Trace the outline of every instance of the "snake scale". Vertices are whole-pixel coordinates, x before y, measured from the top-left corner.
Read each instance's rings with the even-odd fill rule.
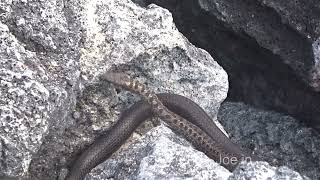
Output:
[[[101,80],[107,81],[122,87],[130,91],[141,95],[147,101],[139,101],[122,113],[118,121],[108,132],[97,139],[89,148],[85,150],[75,162],[72,167],[69,174],[66,179],[69,180],[78,180],[83,179],[88,172],[97,165],[101,163],[109,157],[117,150],[138,126],[146,119],[151,117],[155,114],[161,119],[168,124],[173,131],[181,135],[194,145],[197,149],[203,152],[209,157],[220,162],[223,166],[232,171],[241,160],[256,159],[256,157],[245,151],[226,137],[223,133],[212,121],[209,116],[205,113],[203,109],[191,100],[179,95],[163,93],[157,95],[146,87],[146,86],[124,74],[107,72],[101,78]],[[220,160],[225,158],[234,160],[226,162]]]
[[[80,180],[84,179],[86,174],[90,172],[93,168],[107,159],[126,141],[137,127],[144,121],[154,115],[158,115],[162,120],[166,122],[173,131],[183,136],[189,141],[199,150],[203,152],[209,157],[213,159],[231,171],[235,170],[234,169],[241,160],[260,160],[256,156],[247,152],[234,143],[214,124],[210,118],[202,108],[190,99],[179,95],[166,93],[156,94],[150,90],[144,85],[124,74],[107,72],[100,78],[125,88],[135,93],[142,95],[146,101],[142,101],[137,102],[121,114],[119,119],[115,125],[108,131],[95,140],[76,160],[72,166],[65,180]],[[0,176],[0,179],[7,180],[19,180],[24,178],[18,177]],[[235,160],[226,162],[220,160],[225,158]]]

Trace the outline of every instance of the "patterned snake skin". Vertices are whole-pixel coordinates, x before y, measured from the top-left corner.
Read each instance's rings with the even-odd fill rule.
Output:
[[[90,172],[92,168],[103,162],[115,152],[141,123],[155,114],[161,119],[168,124],[172,130],[185,138],[195,146],[199,150],[203,152],[209,157],[213,159],[231,171],[234,169],[241,160],[258,160],[255,156],[243,150],[229,139],[223,133],[212,121],[209,116],[205,113],[203,109],[191,100],[185,97],[173,94],[156,94],[150,90],[144,85],[126,75],[118,73],[110,73],[108,72],[101,77],[102,80],[107,81],[120,86],[130,91],[141,95],[147,101],[140,101],[136,103],[124,112],[116,124],[105,134],[97,139],[88,149],[83,152],[73,165],[66,180],[77,180],[84,179],[85,175]]]

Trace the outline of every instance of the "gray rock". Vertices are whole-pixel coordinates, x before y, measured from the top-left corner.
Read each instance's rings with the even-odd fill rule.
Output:
[[[227,179],[231,173],[217,163],[210,159],[201,152],[195,150],[188,142],[181,138],[176,136],[170,129],[162,125],[152,129],[140,139],[126,149],[120,152],[108,160],[98,166],[87,176],[86,180],[101,179],[106,179],[112,177],[115,179],[218,179]]]
[[[313,80],[311,81],[313,82],[312,86],[314,87],[318,87],[320,84],[320,69],[319,71],[320,67],[320,36],[315,42],[314,40],[313,46],[312,44],[314,56],[315,62],[314,70],[312,72],[312,76],[311,76]]]
[[[123,90],[118,95],[113,86],[98,81],[98,76],[107,70],[122,71],[131,75],[146,83],[157,92],[175,92],[186,96],[197,102],[206,109],[211,109],[211,114],[215,119],[220,103],[226,98],[228,83],[226,73],[212,58],[208,53],[191,45],[176,29],[170,13],[165,9],[152,5],[146,9],[137,6],[130,1],[110,1],[99,2],[74,1],[70,2],[52,1],[21,1],[17,2],[5,1],[1,4],[1,55],[0,59],[1,127],[0,135],[1,141],[1,152],[0,175],[27,177],[34,179],[42,179],[46,177],[50,179],[62,178],[67,173],[67,169],[80,152],[90,144],[100,134],[112,126],[121,111],[138,98]],[[140,133],[145,132],[147,128],[140,128]]]
[[[45,136],[48,134],[50,123],[53,123],[51,118],[60,117],[56,120],[57,124],[63,116],[65,112],[58,112],[62,104],[69,105],[73,104],[66,95],[72,95],[71,88],[66,89],[66,80],[59,79],[58,74],[54,75],[53,70],[49,71],[45,65],[50,64],[57,66],[57,61],[70,63],[69,69],[73,69],[74,65],[72,58],[68,59],[63,56],[50,62],[42,62],[43,55],[38,55],[34,52],[27,50],[19,40],[13,35],[5,24],[0,23],[1,42],[0,49],[0,106],[0,120],[1,118],[0,131],[1,142],[0,145],[2,163],[0,165],[1,173],[19,175],[26,175],[34,154],[38,152]],[[75,78],[77,70],[68,75],[64,75],[64,79]],[[61,73],[67,70],[62,66],[53,68],[59,68]],[[46,58],[49,59],[54,59],[54,55]]]
[[[214,161],[195,149],[187,142],[183,139],[177,136],[168,128],[162,125],[152,129],[145,135],[136,142],[113,156],[113,157],[93,169],[91,173],[87,175],[86,180],[91,180],[110,179],[111,177],[115,179],[205,179],[224,180],[251,179],[253,178],[259,180],[268,179],[272,179],[276,180],[281,179],[293,179],[297,180],[308,179],[307,177],[303,177],[298,173],[285,166],[277,167],[272,167],[266,162],[243,162],[231,173]]]
[[[63,1],[3,1],[0,5],[0,108],[0,147],[1,151],[0,176],[16,176],[34,179],[63,179],[75,158],[101,134],[115,123],[121,111],[138,99],[130,93],[116,90],[113,85],[98,81],[98,76],[108,70],[124,72],[148,84],[155,92],[173,92],[189,97],[205,109],[215,120],[221,102],[226,98],[228,86],[228,76],[207,52],[192,45],[176,29],[169,11],[154,5],[142,8],[128,0],[88,1]],[[111,178],[133,178],[138,179],[159,178],[207,178],[226,179],[230,173],[201,153],[196,151],[185,141],[163,126],[153,129],[141,141],[140,137],[154,125],[149,122],[140,127],[118,153],[94,170],[88,178],[93,179],[98,177]],[[129,145],[138,138],[137,144]]]
[[[253,108],[247,105],[240,103],[223,103],[218,114],[218,119],[225,128],[226,131],[230,133],[232,139],[236,142],[244,147],[250,148],[254,148],[257,155],[262,159],[269,162],[273,165],[278,166],[284,165],[312,179],[318,179],[320,176],[319,172],[320,158],[320,152],[318,147],[320,147],[320,138],[319,134],[314,132],[311,128],[307,128],[292,117],[270,111],[265,111]]]
[[[319,13],[320,5],[319,1],[313,0],[306,1],[302,0],[290,1],[292,0],[284,0],[280,2],[276,0],[256,0],[241,2],[235,0],[227,1],[221,1],[215,0],[211,1],[205,0],[194,0],[186,3],[182,0],[168,1],[170,0],[145,0],[146,4],[154,3],[158,4],[171,10],[174,15],[176,22],[184,27],[180,27],[188,36],[192,34],[192,39],[197,38],[197,43],[209,46],[219,46],[209,41],[213,39],[219,40],[216,36],[222,35],[225,40],[230,39],[234,39],[234,44],[229,48],[236,48],[238,39],[241,38],[245,41],[251,41],[247,38],[251,38],[256,42],[256,46],[267,49],[275,55],[280,56],[282,63],[290,66],[298,76],[310,83],[316,90],[320,87],[312,78],[311,74],[315,69],[315,61],[312,52],[312,44],[320,35],[320,17]],[[203,33],[196,25],[202,26],[205,25],[207,29],[207,34],[196,34]],[[229,37],[223,34],[224,30],[229,32]],[[247,61],[251,61],[249,54]],[[213,38],[207,40],[204,38]],[[246,61],[241,58],[240,61]],[[259,63],[263,63],[258,60]]]
[[[32,173],[36,168],[37,173],[45,169],[49,159],[54,157],[54,152],[61,150],[58,146],[53,146],[49,149],[44,148],[45,144],[50,144],[49,140],[52,134],[56,134],[61,133],[70,122],[66,118],[75,105],[80,73],[78,60],[80,51],[78,45],[80,38],[78,26],[72,23],[72,14],[68,14],[64,8],[64,4],[59,1],[28,1],[28,3],[24,1],[15,2],[9,1],[2,1],[0,6],[1,12],[1,32],[0,67],[1,71],[0,76],[1,102],[0,100],[1,112],[1,129],[0,133],[1,143],[1,155],[0,174],[25,177]],[[42,151],[53,152],[52,156],[44,157],[40,155]],[[41,163],[37,162],[38,157]]]
[[[249,179],[262,180],[268,179],[273,180],[280,180],[284,179],[297,180],[306,180],[310,178],[304,177],[303,177],[298,173],[292,170],[285,166],[278,167],[278,168],[270,166],[268,163],[264,162],[258,162],[250,163],[242,162],[238,167],[228,179],[229,180]]]
[[[252,0],[246,1],[230,0],[226,1],[212,0],[146,0],[146,3],[155,3],[171,11],[178,28],[192,43],[208,51],[214,58],[228,73],[230,86],[227,101],[240,101],[261,108],[270,109],[290,115],[305,122],[320,132],[320,98],[319,89],[320,85],[319,53],[320,21],[320,1],[316,0],[285,0],[281,1],[275,0]]]

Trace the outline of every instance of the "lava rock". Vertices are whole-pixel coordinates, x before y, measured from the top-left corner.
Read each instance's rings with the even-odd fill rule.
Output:
[[[39,150],[43,142],[45,137],[48,133],[51,125],[58,124],[63,121],[63,117],[67,112],[67,108],[62,109],[62,104],[71,107],[76,102],[72,100],[74,89],[66,84],[66,79],[75,80],[79,75],[78,71],[73,71],[76,65],[75,60],[76,54],[70,53],[68,57],[62,54],[48,54],[46,58],[47,61],[43,62],[44,56],[28,50],[11,32],[7,25],[0,23],[1,42],[0,49],[0,117],[1,120],[0,129],[1,144],[0,145],[1,153],[0,174],[9,174],[17,176],[25,176],[27,173],[34,156]],[[54,72],[47,69],[46,65],[56,66],[58,62],[64,64],[69,63],[69,67],[62,66],[54,67],[59,69],[59,74],[55,74]],[[61,74],[64,74],[62,79]]]
[[[185,23],[196,23],[195,19],[200,20],[197,25],[207,25],[207,33],[212,30],[212,34],[208,34],[198,35],[199,38],[205,38],[217,32],[216,36],[219,36],[223,28],[236,36],[247,41],[251,40],[255,41],[257,46],[268,50],[281,58],[283,64],[289,65],[294,71],[294,72],[304,80],[310,83],[316,90],[320,90],[320,85],[316,81],[320,79],[312,72],[320,72],[316,65],[313,52],[312,45],[320,36],[320,2],[316,0],[307,1],[299,0],[295,1],[285,0],[280,2],[275,0],[268,1],[260,0],[249,0],[241,2],[235,0],[229,1],[220,1],[192,0],[187,2],[180,0],[171,1],[165,0],[145,0],[147,4],[154,3],[158,4],[171,10],[179,24],[183,26],[182,29],[189,35],[196,33],[200,29],[188,29],[197,24],[188,25]],[[197,39],[197,42],[202,41],[206,43],[212,42],[213,39]],[[238,42],[234,42],[229,48],[236,48]],[[236,38],[231,35],[228,39]],[[196,35],[190,39],[196,39]],[[181,16],[187,15],[186,18]],[[201,20],[197,18],[205,18]],[[189,11],[189,14],[184,14]]]
[[[320,135],[311,129],[304,126],[295,119],[289,116],[274,112],[257,109],[241,103],[235,103],[227,102],[222,104],[218,116],[218,121],[222,124],[226,131],[230,133],[231,139],[245,147],[253,150],[261,159],[271,163],[272,165],[279,166],[285,165],[292,169],[297,171],[303,175],[313,179],[318,179],[320,176],[319,172],[320,156],[320,152],[318,147],[320,147]]]
[[[1,151],[0,162],[0,176],[7,176],[36,179],[52,179],[63,178],[74,161],[82,151],[92,143],[96,137],[111,127],[116,121],[121,111],[138,99],[130,93],[116,89],[108,83],[100,82],[98,77],[107,70],[122,71],[146,83],[157,92],[173,92],[189,97],[206,109],[211,109],[210,113],[215,120],[221,102],[226,98],[228,86],[227,74],[213,59],[207,52],[194,46],[176,29],[169,11],[154,5],[144,9],[129,1],[110,0],[106,1],[78,1],[66,2],[58,1],[3,1],[0,5],[1,12],[0,21],[0,91],[0,115],[1,119],[0,132],[0,147]],[[153,125],[148,123],[137,132],[143,133]],[[140,136],[135,134],[134,140]]]
[[[303,176],[302,176],[298,173],[292,170],[285,166],[279,167],[278,168],[270,166],[268,163],[264,162],[258,162],[252,163],[242,162],[238,167],[228,179],[228,180],[249,179],[254,179],[261,180],[265,179],[276,180],[282,179],[303,180],[309,180],[310,178]]]
[[[273,0],[253,0],[239,1],[235,0],[221,1],[192,0],[188,1],[178,0],[145,0],[146,4],[153,3],[169,9],[179,30],[194,44],[208,51],[214,58],[228,72],[230,87],[227,100],[247,103],[260,108],[275,110],[293,116],[320,131],[320,92],[319,69],[320,4],[318,0],[305,1],[301,0],[292,1],[288,0],[281,1]]]
[[[87,180],[100,179],[107,179],[108,177],[112,177],[116,179],[212,179],[227,179],[231,173],[227,170],[201,152],[196,150],[185,140],[180,138],[168,128],[163,125],[161,125],[152,129],[145,135],[136,142],[92,170],[92,172],[87,176]]]
[[[224,180],[249,179],[253,178],[258,179],[295,179],[297,180],[308,179],[308,177],[301,178],[304,177],[285,166],[277,167],[272,167],[266,162],[259,161],[257,162],[241,162],[236,169],[231,173],[219,164],[193,148],[188,142],[181,138],[176,136],[171,130],[163,125],[161,125],[152,129],[136,142],[93,169],[91,173],[87,175],[86,180],[93,180],[114,178],[115,179],[189,179],[205,179]]]
[[[194,46],[176,29],[171,15],[168,10],[152,5],[145,8],[140,7],[128,0],[86,1],[8,1],[0,4],[0,118],[0,147],[1,151],[0,162],[0,177],[8,176],[35,179],[63,179],[79,154],[87,147],[102,133],[112,127],[121,111],[140,98],[125,91],[120,90],[105,82],[100,82],[98,77],[107,70],[124,72],[147,84],[154,92],[172,92],[186,96],[195,101],[209,113],[214,121],[221,103],[227,97],[228,83],[228,75],[207,52]],[[208,177],[225,179],[231,174],[201,153],[196,151],[185,141],[163,126],[153,130],[141,141],[141,135],[155,125],[149,122],[139,128],[117,154],[93,171],[88,177],[92,179],[96,177],[134,177],[138,179],[172,177],[176,178],[188,176],[198,178]],[[169,153],[170,148],[174,152],[166,157],[162,153]],[[138,138],[138,144],[130,146]],[[161,145],[169,147],[165,149]]]

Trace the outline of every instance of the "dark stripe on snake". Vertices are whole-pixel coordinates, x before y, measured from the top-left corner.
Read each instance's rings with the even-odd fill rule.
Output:
[[[152,110],[175,131],[182,135],[188,140],[193,143],[196,147],[206,153],[210,157],[216,160],[219,158],[228,158],[234,162],[238,162],[243,157],[243,153],[232,153],[232,150],[235,150],[237,146],[235,144],[232,148],[231,146],[226,147],[231,149],[223,148],[224,141],[221,140],[221,138],[211,138],[201,129],[193,124],[189,122],[184,118],[178,115],[166,108],[153,92],[145,87],[145,85],[131,78],[127,75],[118,73],[106,72],[100,79],[105,80],[122,87],[130,91],[141,95],[152,106]],[[225,163],[227,164],[222,163],[224,166],[231,170],[235,167],[237,163]],[[198,142],[197,139],[201,139],[205,142]],[[148,89],[143,92],[141,87]],[[217,130],[219,136],[219,134],[225,135],[218,131]],[[134,86],[127,86],[131,84],[134,84]],[[190,134],[189,128],[192,130]],[[219,155],[219,157],[216,156]]]
[[[73,165],[69,174],[68,180],[77,180],[84,179],[85,175],[90,172],[92,168],[93,168],[107,159],[116,151],[142,122],[153,116],[151,106],[144,101],[137,102],[121,114],[119,119],[115,125],[105,134],[96,139],[91,146],[82,153]],[[212,138],[217,138],[224,142],[224,148],[232,152],[234,151],[240,153],[242,152],[245,156],[249,156],[250,154],[242,150],[222,133],[220,129],[212,122],[212,120],[201,107],[186,97],[174,94],[162,93],[157,95],[164,104],[167,107],[172,111],[178,114],[199,127],[204,131]],[[189,129],[189,133],[193,133],[191,129]],[[101,153],[94,152],[96,151]]]
[[[249,157],[253,160],[257,160],[257,158],[243,150],[224,135],[218,127],[214,124],[209,116],[205,113],[203,109],[191,100],[183,96],[172,94],[159,94],[157,95],[164,104],[164,106],[157,101],[157,97],[152,96],[153,93],[144,86],[139,89],[139,83],[131,81],[131,79],[126,76],[122,77],[112,77],[113,82],[120,82],[122,86],[137,93],[143,89],[142,93],[144,96],[148,95],[148,102],[151,104],[155,103],[159,109],[155,111],[161,118],[170,119],[169,126],[176,132],[183,135],[188,140],[198,149],[206,153],[211,158],[218,161],[217,157],[220,156],[230,158],[235,157],[238,161],[234,164],[228,164],[220,163],[229,170],[233,170],[241,157]],[[97,165],[104,161],[108,158],[117,150],[139,125],[144,120],[153,116],[152,111],[154,110],[145,101],[139,101],[132,106],[121,115],[118,121],[108,132],[97,139],[88,149],[83,152],[73,165],[67,179],[70,180],[74,180],[83,179],[88,172]],[[131,90],[129,88],[135,88],[135,90]],[[170,110],[165,110],[167,106]],[[170,113],[164,113],[163,111],[168,112]],[[105,80],[109,79],[101,78]]]

